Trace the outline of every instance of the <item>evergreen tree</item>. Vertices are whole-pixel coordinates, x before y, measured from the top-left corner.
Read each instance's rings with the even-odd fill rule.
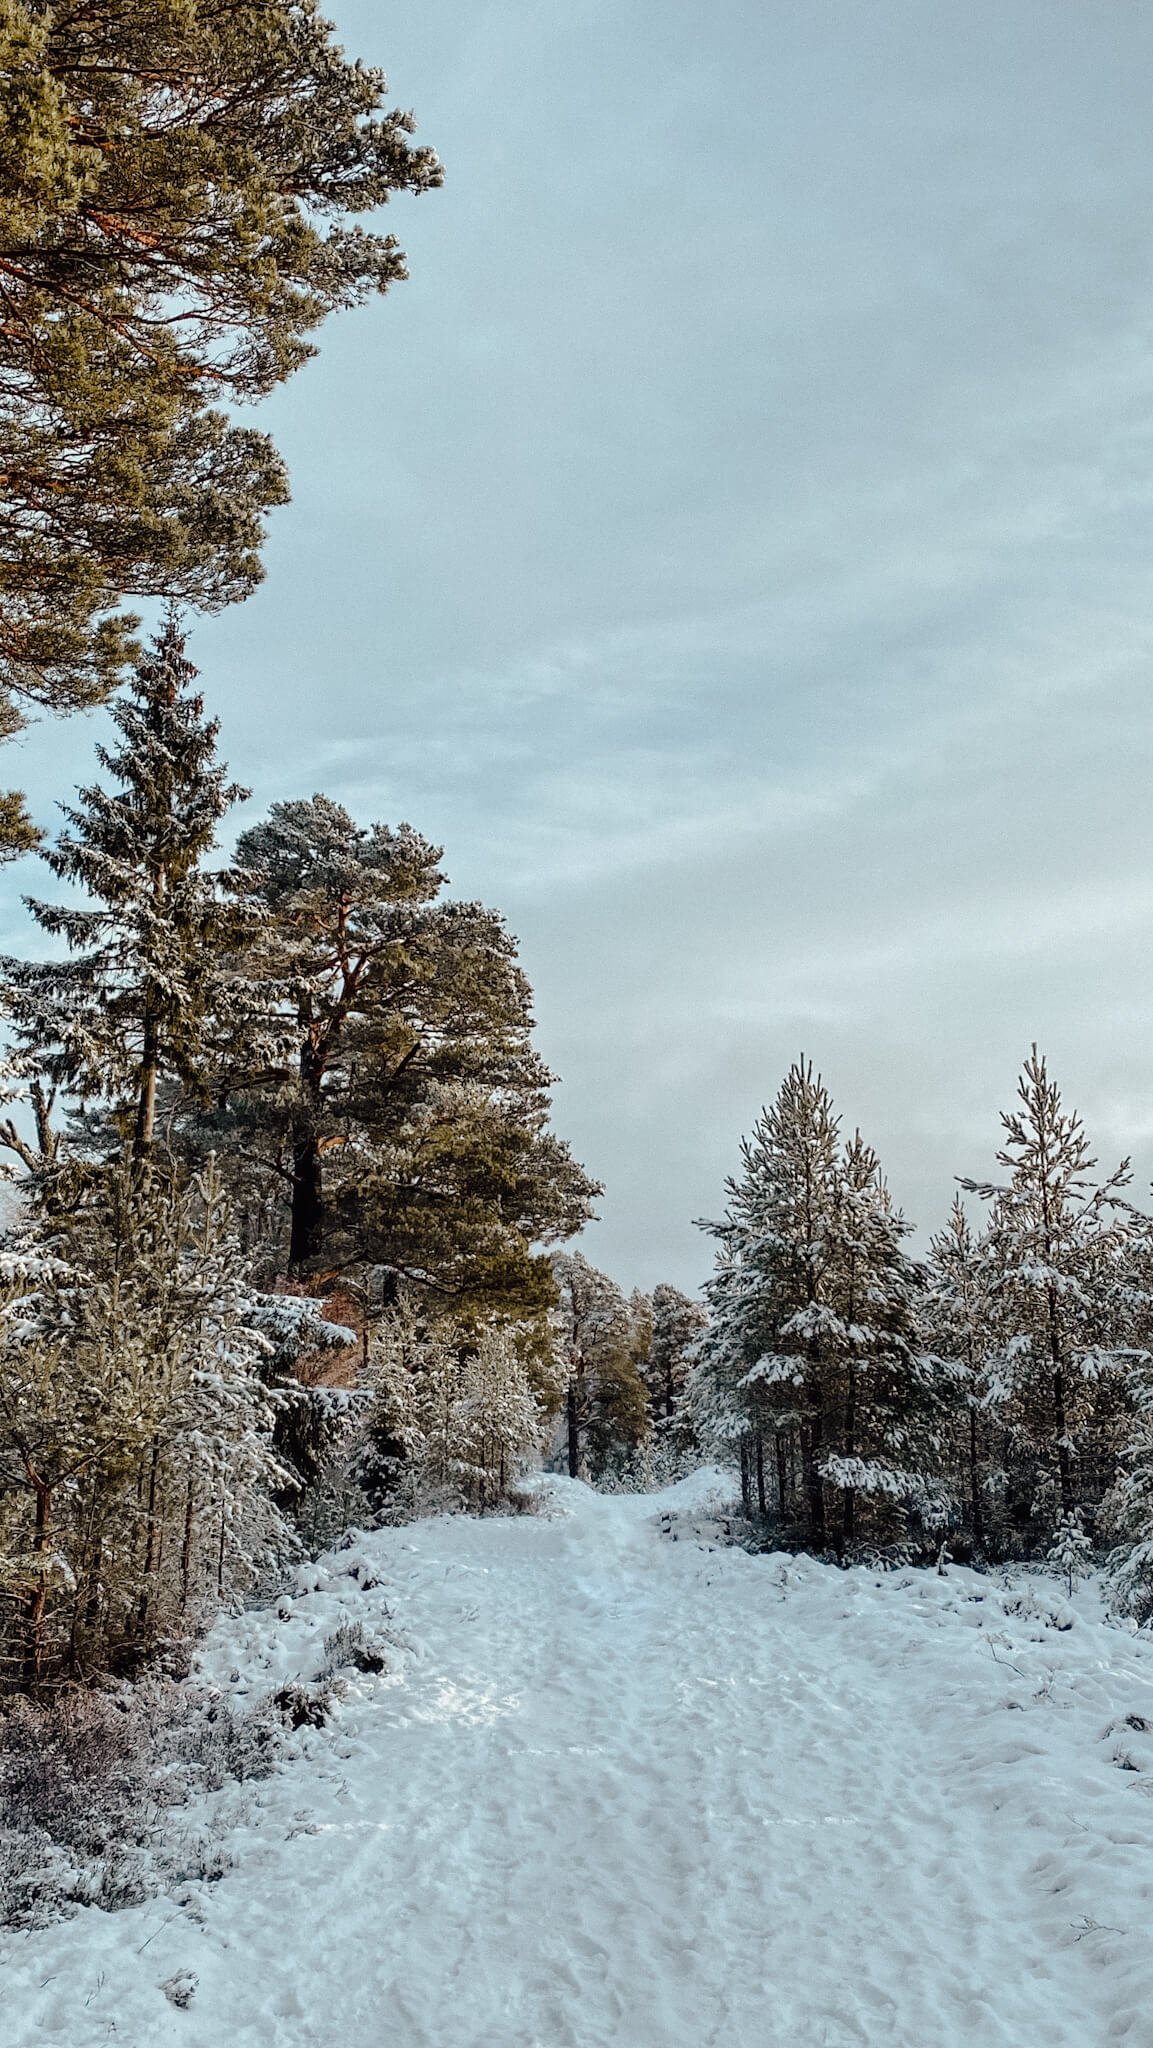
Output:
[[[627,1462],[645,1440],[648,1430],[647,1393],[630,1346],[630,1310],[618,1285],[578,1253],[554,1253],[552,1267],[559,1298],[554,1320],[564,1385],[564,1453],[569,1476],[601,1478],[617,1463]]]
[[[964,1503],[964,1512],[975,1547],[984,1550],[989,1534],[989,1491],[993,1480],[989,1396],[988,1361],[994,1342],[991,1288],[992,1271],[987,1246],[975,1236],[958,1196],[944,1228],[931,1239],[921,1320],[925,1339],[930,1348],[953,1367],[957,1381],[957,1420],[960,1428],[955,1440],[955,1493]]]
[[[693,1373],[693,1410],[713,1435],[741,1442],[744,1496],[764,1510],[774,1489],[777,1511],[819,1550],[832,1539],[841,1555],[865,1534],[892,1535],[907,1512],[933,1523],[942,1515],[940,1473],[949,1376],[918,1344],[915,1314],[920,1280],[902,1248],[909,1227],[893,1208],[875,1155],[857,1134],[843,1147],[830,1095],[807,1061],[792,1067],[775,1102],[742,1147],[743,1173],[727,1184],[730,1204],[722,1221],[705,1226],[719,1241],[717,1269],[705,1290],[711,1317]],[[774,1441],[775,1490],[765,1475],[764,1438]]]
[[[370,1496],[386,1513],[415,1515],[447,1507],[493,1508],[503,1500],[540,1445],[542,1414],[516,1334],[508,1325],[466,1326],[449,1317],[430,1317],[423,1305],[411,1297],[398,1304],[380,1323],[370,1353],[370,1382],[374,1391],[358,1473]]]
[[[270,1494],[285,1477],[271,1454],[273,1410],[259,1373],[267,1344],[250,1322],[250,1300],[218,1183],[210,1173],[190,1189],[159,1168],[143,1181],[123,1162],[95,1169],[66,1168],[34,1186],[31,1218],[3,1262],[4,1315],[0,1320],[0,1670],[9,1685],[26,1690],[128,1667],[171,1638],[190,1635],[247,1583],[282,1533]]]
[[[0,727],[10,729],[25,698],[60,710],[98,700],[118,678],[132,621],[114,614],[123,592],[213,607],[246,595],[257,581],[264,512],[288,497],[284,468],[266,436],[232,425],[218,403],[260,398],[313,353],[309,337],[331,309],[356,303],[406,275],[394,238],[347,224],[401,190],[424,192],[442,179],[434,153],[411,147],[412,117],[382,110],[382,73],[346,59],[309,0],[90,0],[81,8],[44,0],[2,0],[0,7]]]
[[[659,1283],[651,1298],[651,1339],[645,1366],[651,1411],[655,1422],[668,1430],[680,1415],[684,1405],[689,1370],[699,1342],[708,1325],[708,1317],[701,1305],[668,1283]]]
[[[531,1046],[531,993],[500,917],[476,904],[441,901],[440,853],[409,826],[359,828],[343,808],[320,795],[311,801],[276,804],[267,820],[241,836],[237,856],[244,880],[240,903],[259,928],[259,941],[237,967],[275,1000],[270,1023],[286,1047],[280,1058],[229,1072],[226,1113],[204,1125],[199,1140],[218,1148],[247,1186],[255,1179],[287,1195],[284,1259],[295,1274],[386,1268],[393,1282],[427,1286],[457,1307],[503,1308],[514,1317],[546,1310],[553,1295],[547,1265],[534,1246],[568,1236],[588,1217],[595,1187],[548,1128],[550,1075]]]
[[[1147,1227],[1123,1194],[1131,1179],[1127,1160],[1100,1182],[1080,1118],[1063,1109],[1060,1094],[1035,1046],[1018,1083],[1019,1108],[1001,1115],[1006,1140],[996,1159],[1010,1174],[1006,1183],[961,1182],[991,1204],[985,1243],[994,1339],[990,1364],[990,1407],[1007,1432],[1014,1511],[1019,1527],[1043,1533],[1084,1506],[1095,1507],[1112,1484],[1127,1426],[1127,1284]]]
[[[47,1128],[54,1094],[110,1106],[140,1158],[150,1150],[154,1138],[158,1082],[167,1075],[194,1093],[206,1093],[217,1075],[224,1015],[240,998],[223,980],[223,963],[245,929],[244,915],[201,866],[228,808],[245,794],[215,759],[218,724],[206,720],[180,630],[170,621],[112,712],[122,744],[97,753],[117,788],[88,787],[65,813],[71,827],[43,856],[56,875],[84,890],[88,903],[58,905],[27,899],[40,928],[65,940],[72,958],[48,963],[4,962],[6,1007],[17,1031],[13,1067],[30,1081],[41,1120]]]
[[[1092,1546],[1082,1527],[1080,1514],[1075,1511],[1070,1514],[1062,1514],[1059,1519],[1053,1542],[1047,1553],[1048,1561],[1065,1581],[1068,1597],[1072,1597],[1075,1581],[1089,1570],[1092,1554]]]

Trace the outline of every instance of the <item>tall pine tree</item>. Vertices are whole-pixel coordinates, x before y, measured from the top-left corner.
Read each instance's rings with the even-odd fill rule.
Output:
[[[86,902],[59,904],[27,899],[41,929],[65,940],[71,958],[44,963],[4,960],[4,1004],[15,1028],[14,1068],[27,1080],[46,1119],[54,1096],[109,1106],[138,1159],[148,1154],[155,1134],[158,1083],[168,1076],[194,1095],[209,1093],[218,1075],[224,1019],[240,998],[224,981],[224,962],[236,949],[252,918],[202,867],[229,807],[247,794],[216,759],[217,722],[206,718],[180,628],[170,619],[112,711],[121,744],[96,751],[114,786],[83,788],[75,807],[63,807],[70,828],[42,855],[56,875],[85,893]]]
[[[1000,1183],[961,1182],[991,1205],[984,1241],[991,1320],[989,1404],[1009,1440],[1010,1509],[1021,1533],[1031,1530],[1030,1546],[1084,1506],[1094,1509],[1115,1478],[1118,1453],[1126,1432],[1128,1334],[1127,1283],[1147,1226],[1124,1195],[1132,1177],[1126,1160],[1101,1180],[1079,1116],[1064,1109],[1059,1091],[1035,1045],[1018,1082],[1018,1108],[1003,1114],[1004,1143],[996,1158],[1009,1177]]]
[[[280,803],[239,841],[240,907],[250,912],[258,940],[235,965],[269,1001],[268,1028],[283,1041],[280,1056],[235,1064],[226,1078],[227,1110],[188,1137],[218,1149],[238,1182],[280,1195],[278,1258],[298,1275],[382,1269],[457,1306],[543,1314],[553,1297],[547,1262],[535,1247],[567,1237],[587,1219],[596,1188],[548,1126],[550,1074],[532,1045],[531,991],[501,917],[480,905],[442,899],[441,853],[409,825],[359,827],[343,807],[319,795],[310,801]]]
[[[807,1060],[792,1067],[775,1102],[742,1146],[743,1173],[729,1182],[725,1218],[705,1226],[718,1241],[717,1269],[705,1290],[711,1318],[692,1373],[692,1406],[706,1432],[741,1443],[744,1496],[764,1510],[774,1496],[778,1515],[818,1551],[832,1543],[842,1554],[864,1536],[892,1537],[909,1517],[934,1522],[943,1510],[939,1477],[948,1377],[919,1344],[915,1313],[920,1280],[902,1247],[909,1227],[892,1206],[876,1156],[858,1135],[844,1145],[829,1093]],[[772,1442],[774,1471],[765,1473],[765,1439]]]

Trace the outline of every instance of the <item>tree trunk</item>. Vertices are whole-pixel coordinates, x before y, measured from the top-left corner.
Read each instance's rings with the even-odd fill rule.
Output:
[[[845,1427],[845,1455],[851,1459],[856,1456],[857,1378],[855,1365],[850,1361],[848,1375]],[[851,1486],[844,1491],[840,1539],[838,1546],[838,1554],[842,1559],[854,1540],[855,1531],[856,1490]]]
[[[159,1064],[159,1032],[156,1018],[146,1000],[143,1041],[134,1137],[134,1152],[138,1161],[146,1158],[152,1147],[155,1129],[156,1099]]]
[[[194,1523],[194,1482],[190,1472],[187,1487],[181,1559],[181,1608],[184,1612],[188,1607],[190,1594]]]
[[[1060,1320],[1054,1290],[1049,1289],[1049,1336],[1052,1367],[1051,1388],[1060,1484],[1062,1513],[1067,1517],[1074,1512],[1075,1503],[1071,1459],[1067,1438],[1066,1390],[1060,1331]]]
[[[978,1547],[983,1547],[984,1535],[981,1495],[977,1417],[976,1408],[970,1406],[969,1452],[973,1543]]]
[[[823,1483],[817,1466],[822,1442],[822,1415],[818,1412],[802,1430],[802,1458],[810,1537],[817,1550],[824,1549],[826,1542],[826,1528]]]
[[[147,1491],[146,1528],[146,1545],[137,1615],[137,1623],[142,1636],[145,1632],[151,1608],[155,1579],[158,1573],[157,1540],[157,1482],[160,1454],[159,1440],[154,1438],[151,1450]]]
[[[43,1674],[44,1644],[43,1640],[44,1620],[47,1603],[47,1588],[43,1574],[43,1557],[48,1544],[52,1504],[52,1489],[40,1479],[32,1478],[36,1501],[34,1547],[40,1576],[27,1601],[25,1616],[24,1686],[27,1692],[34,1695],[38,1692]]]
[[[774,1439],[776,1463],[778,1502],[778,1512],[781,1518],[785,1519],[788,1485],[787,1448],[784,1435],[778,1431]]]
[[[319,1135],[315,1117],[300,1118],[293,1129],[292,1212],[289,1263],[292,1270],[306,1267],[321,1255],[323,1239],[323,1180]]]
[[[573,1480],[579,1476],[580,1454],[580,1440],[579,1417],[576,1380],[574,1375],[569,1382],[566,1401],[568,1474]]]
[[[763,1434],[758,1430],[755,1441],[755,1455],[758,1509],[762,1517],[767,1513],[765,1480]]]

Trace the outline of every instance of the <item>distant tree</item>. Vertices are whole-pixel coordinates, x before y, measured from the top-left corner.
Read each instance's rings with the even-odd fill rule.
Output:
[[[67,942],[71,958],[43,963],[3,960],[5,1006],[16,1033],[11,1068],[27,1080],[38,1116],[36,1149],[12,1119],[0,1131],[0,1139],[32,1166],[52,1153],[51,1112],[55,1094],[108,1107],[140,1158],[150,1150],[154,1138],[158,1084],[166,1075],[195,1095],[209,1093],[220,1063],[226,1014],[242,1002],[243,990],[225,986],[226,960],[242,939],[246,915],[201,865],[230,806],[245,794],[216,759],[217,723],[206,719],[180,628],[169,622],[112,711],[122,740],[118,748],[96,750],[115,787],[90,786],[65,813],[71,828],[42,855],[57,877],[82,888],[88,901],[58,905],[27,899],[41,929]]]
[[[502,1502],[539,1448],[543,1413],[533,1393],[523,1348],[509,1325],[463,1325],[451,1317],[433,1317],[411,1296],[385,1315],[375,1332],[370,1357],[370,1383],[373,1393],[358,1470],[369,1494],[385,1512],[415,1514],[446,1506],[469,1506],[483,1511]]]
[[[581,1253],[554,1253],[551,1265],[559,1294],[556,1322],[558,1347],[565,1380],[564,1415],[566,1464],[570,1476],[599,1478],[618,1462],[627,1460],[643,1443],[648,1432],[647,1390],[630,1347],[630,1313],[621,1289],[608,1276],[591,1265]]]
[[[668,1283],[661,1283],[654,1290],[651,1300],[651,1339],[645,1370],[653,1419],[668,1428],[682,1410],[690,1366],[701,1338],[708,1325],[708,1317],[702,1305]]]
[[[133,622],[116,611],[123,593],[162,597],[211,608],[247,595],[257,580],[264,513],[288,497],[284,468],[267,437],[233,426],[218,405],[268,393],[313,353],[309,337],[331,309],[353,304],[406,274],[395,239],[346,224],[401,189],[421,193],[442,180],[435,154],[410,146],[411,116],[380,111],[385,82],[380,72],[346,59],[309,0],[87,0],[81,8],[47,0],[4,0],[0,10],[0,728],[11,730],[25,701],[59,710],[99,700],[119,678]]]

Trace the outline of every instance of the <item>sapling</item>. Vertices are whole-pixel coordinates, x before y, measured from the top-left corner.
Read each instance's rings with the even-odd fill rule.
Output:
[[[1082,1526],[1079,1510],[1074,1509],[1060,1516],[1054,1540],[1047,1554],[1047,1560],[1065,1580],[1068,1597],[1072,1597],[1075,1580],[1083,1576],[1088,1570],[1092,1552],[1092,1545]]]

